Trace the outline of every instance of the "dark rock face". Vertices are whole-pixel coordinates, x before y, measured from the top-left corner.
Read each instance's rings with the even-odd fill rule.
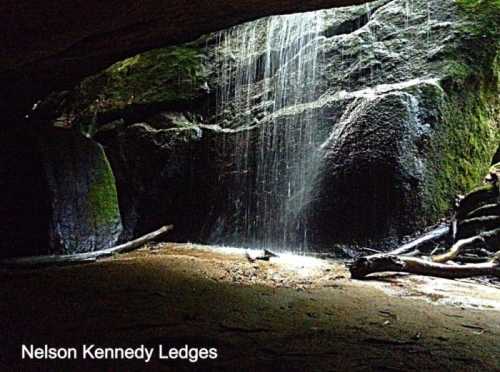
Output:
[[[2,55],[0,59],[0,104],[7,108],[15,104],[18,110],[28,110],[34,102],[53,90],[69,88],[84,77],[94,73],[121,59],[149,49],[193,40],[205,33],[214,31],[263,16],[362,3],[366,0],[328,0],[298,1],[240,0],[236,1],[218,0],[208,2],[203,0],[186,2],[149,0],[138,3],[132,0],[104,2],[92,1],[81,2],[65,1],[49,4],[30,0],[16,1],[6,0],[0,6],[0,39],[2,46]]]
[[[493,164],[491,165],[495,164],[500,163],[500,146],[496,151],[494,155],[491,163]]]
[[[430,128],[427,124],[416,120],[416,113],[419,109],[417,97],[401,91],[389,93],[372,98],[355,99],[345,111],[327,141],[323,144],[324,160],[317,200],[310,208],[316,225],[317,235],[323,240],[361,242],[405,235],[415,230],[426,217],[420,213],[424,207],[424,185],[422,181],[425,176],[425,152],[421,146],[429,135]]]
[[[298,116],[313,112],[323,121],[317,135],[322,137],[318,146],[322,159],[311,204],[306,212],[313,230],[311,234],[316,245],[328,247],[333,243],[378,244],[394,244],[404,235],[436,222],[452,209],[454,196],[469,189],[480,181],[499,142],[497,69],[495,39],[470,34],[467,14],[452,1],[375,1],[369,5],[324,11],[323,15],[321,77],[321,88],[317,98],[306,104],[287,107],[274,115],[273,120],[291,115]],[[250,88],[248,96],[258,100],[250,111],[238,102],[233,102],[233,109],[218,124],[233,127],[238,124],[238,114],[254,114],[262,125],[266,125],[266,114],[262,81],[257,79]],[[238,58],[238,52],[221,47],[213,52],[220,57]],[[265,52],[265,44],[258,44],[253,58],[259,59]],[[215,80],[214,85],[225,83]]]
[[[436,222],[450,211],[455,195],[480,182],[499,141],[497,70],[492,40],[485,38],[475,38],[466,32],[467,19],[453,1],[413,1],[393,0],[376,2],[372,5],[325,11],[321,45],[324,57],[320,62],[321,92],[309,102],[285,108],[274,114],[273,120],[285,122],[284,117],[313,113],[323,121],[317,134],[321,165],[314,183],[313,201],[304,212],[310,219],[314,244],[329,249],[334,243],[394,245],[405,235]],[[207,77],[205,94],[196,93],[197,101],[177,107],[169,103],[168,113],[153,115],[167,109],[161,105],[140,102],[148,108],[141,113],[132,106],[111,113],[99,112],[96,139],[104,144],[117,179],[120,202],[127,237],[132,237],[167,223],[175,224],[175,233],[168,237],[177,240],[211,241],[211,234],[236,215],[238,206],[230,200],[233,195],[244,196],[244,185],[255,182],[254,169],[237,169],[238,150],[245,146],[254,146],[250,130],[247,143],[239,144],[237,133],[245,132],[243,116],[251,115],[256,129],[270,121],[262,77],[253,83],[248,95],[254,103],[250,110],[242,110],[242,102],[230,102],[222,116],[216,114],[213,92],[225,84],[217,78],[218,58],[239,58],[238,52],[228,51],[216,43],[213,36],[206,37],[207,45],[203,51],[203,69],[212,72]],[[258,44],[254,57],[261,60],[265,45]]]
[[[16,129],[3,129],[0,138],[0,191],[3,199],[0,205],[0,232],[3,238],[0,242],[0,257],[7,257],[84,252],[110,247],[116,243],[122,230],[115,185],[113,174],[101,146],[75,131],[66,129],[37,129],[19,124]]]
[[[193,127],[162,129],[155,128],[145,123],[131,125],[127,128],[114,130],[110,133],[100,133],[97,138],[104,144],[116,177],[121,212],[123,216],[124,232],[122,239],[129,239],[148,232],[163,225],[173,223],[175,228],[169,236],[170,240],[187,241],[198,238],[203,232],[211,209],[217,183],[217,172],[213,168],[215,164],[210,160],[211,144],[210,133],[205,133],[199,128]]]
[[[39,135],[39,141],[41,157],[49,191],[51,207],[50,230],[50,253],[57,254],[87,252],[110,247],[116,243],[122,231],[120,213],[118,207],[114,176],[101,146],[93,141],[72,130],[62,129],[52,129]]]

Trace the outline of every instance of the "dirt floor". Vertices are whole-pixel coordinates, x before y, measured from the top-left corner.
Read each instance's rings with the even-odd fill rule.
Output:
[[[0,371],[143,371],[182,370],[230,371],[500,371],[500,289],[479,284],[413,276],[386,274],[367,281],[351,281],[345,266],[338,262],[286,255],[267,261],[248,262],[241,250],[222,249],[216,250],[191,245],[163,244],[143,248],[139,251],[91,264],[27,271],[0,271]],[[131,347],[143,344],[149,347],[196,347],[217,348],[218,359],[193,362],[186,360],[161,360],[155,356],[148,364],[141,360],[116,360],[20,361],[22,343],[37,345],[81,347],[84,343],[106,347]]]

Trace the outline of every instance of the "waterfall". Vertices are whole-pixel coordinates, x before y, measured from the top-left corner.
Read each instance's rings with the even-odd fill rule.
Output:
[[[219,63],[216,119],[227,132],[223,154],[234,154],[221,174],[226,174],[225,207],[218,217],[212,240],[218,243],[232,245],[301,251],[307,250],[310,233],[307,224],[307,206],[312,196],[311,191],[319,161],[317,151],[318,145],[317,134],[321,118],[312,110],[308,110],[307,104],[317,98],[320,74],[322,11],[282,16],[275,16],[234,27],[218,34]]]

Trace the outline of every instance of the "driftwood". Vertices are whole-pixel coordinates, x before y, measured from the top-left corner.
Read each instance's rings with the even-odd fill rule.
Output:
[[[56,255],[34,256],[5,259],[0,261],[0,266],[3,266],[19,268],[34,268],[50,266],[59,266],[94,262],[99,259],[117,254],[129,252],[139,248],[148,242],[156,238],[173,229],[173,225],[168,225],[162,227],[159,229],[131,241],[109,248],[91,252],[63,255]]]
[[[404,246],[388,253],[381,253],[359,258],[352,263],[349,268],[353,279],[360,279],[370,274],[380,272],[401,272],[440,277],[447,278],[460,278],[489,275],[500,277],[500,250],[494,255],[486,249],[480,247],[485,245],[488,246],[497,246],[500,235],[500,228],[483,232],[475,236],[469,238],[458,240],[446,253],[423,258],[409,257],[408,253],[412,253],[408,248],[402,249]],[[474,249],[474,251],[487,257],[469,256],[465,256],[460,259],[461,263],[476,262],[482,263],[459,265],[455,263],[447,264],[445,263],[454,260],[468,249]]]
[[[457,278],[465,278],[475,276],[483,276],[487,275],[500,277],[500,263],[495,259],[489,261],[485,263],[460,265],[451,265],[433,262],[419,258],[383,254],[381,255],[375,255],[358,259],[351,265],[350,270],[352,278],[357,279],[361,279],[372,273],[383,272],[401,272],[439,277],[452,279]]]
[[[413,241],[404,245],[393,251],[359,258],[351,264],[350,269],[353,278],[362,278],[372,273],[391,271],[392,272],[402,272],[448,278],[461,278],[486,275],[500,277],[500,163],[491,167],[484,185],[475,189],[459,200],[455,214],[448,227],[440,227]],[[433,254],[443,248],[437,247],[432,251],[432,246],[447,235],[452,242],[451,248],[443,253]],[[409,257],[419,255],[423,257]]]
[[[466,239],[462,239],[456,242],[450,249],[450,250],[443,254],[430,256],[433,262],[442,263],[455,259],[460,253],[468,247],[477,245],[479,243],[483,243],[485,239],[480,236],[475,236]]]
[[[267,249],[264,249],[263,254],[251,255],[248,250],[245,254],[246,257],[249,262],[254,262],[257,260],[268,261],[272,258],[280,257],[279,256],[279,255]]]
[[[416,250],[421,250],[426,247],[435,242],[442,239],[448,235],[450,231],[449,227],[445,225],[439,225],[439,226],[428,232],[423,235],[417,239],[411,241],[392,251],[387,253],[391,255],[402,255],[410,253]]]

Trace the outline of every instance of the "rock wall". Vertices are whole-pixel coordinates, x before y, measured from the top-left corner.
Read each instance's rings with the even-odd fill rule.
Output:
[[[480,181],[498,144],[498,37],[479,29],[485,15],[478,11],[471,13],[451,0],[383,0],[370,5],[323,11],[321,89],[310,102],[274,113],[274,120],[314,111],[321,119],[317,148],[322,154],[319,176],[315,181],[314,200],[303,212],[308,215],[316,247],[330,249],[334,243],[393,245],[403,237],[437,221],[449,213],[457,193],[464,192]],[[242,129],[240,103],[236,102],[221,116],[216,115],[216,91],[221,86],[219,57],[227,52],[217,43],[217,35],[208,35],[195,45],[201,55],[200,64],[206,75],[192,87],[196,93],[190,100],[181,102],[169,101],[167,105],[143,101],[140,106],[127,103],[117,110],[99,110],[93,120],[97,131],[94,137],[104,144],[117,177],[120,202],[127,232],[131,236],[166,223],[173,223],[180,232],[175,238],[181,240],[208,241],[221,222],[217,217],[228,204],[228,190],[235,187],[234,151],[238,146],[236,133]],[[251,89],[254,106],[244,113],[252,115],[255,129],[269,122],[262,82],[257,79]],[[255,54],[257,59],[265,50],[257,48]],[[227,57],[238,59],[238,52]],[[173,85],[159,85],[163,90]]]
[[[113,63],[129,56],[155,48],[191,41],[206,33],[272,14],[280,14],[328,7],[343,6],[362,3],[366,0],[310,0],[306,2],[297,0],[213,0],[209,2],[202,0],[195,0],[188,2],[152,0],[143,1],[139,7],[135,0],[105,3],[93,0],[78,3],[66,1],[50,4],[32,0],[5,0],[0,5],[0,38],[3,48],[0,57],[0,111],[17,110],[17,118],[22,118],[35,102],[55,90],[68,89],[85,77],[94,74]]]
[[[98,133],[97,138],[104,144],[116,177],[120,208],[123,216],[124,232],[122,239],[126,240],[146,233],[165,224],[174,224],[175,228],[169,235],[169,239],[181,241],[191,241],[206,233],[208,219],[218,184],[217,173],[210,154],[213,147],[210,130],[206,133],[196,126],[186,125],[182,128],[155,127],[147,123],[137,123],[119,130],[113,129],[107,133],[103,132]]]
[[[365,243],[375,240],[391,243],[391,238],[408,234],[445,216],[453,205],[454,196],[480,182],[499,141],[498,96],[498,67],[495,61],[497,51],[495,38],[476,38],[468,30],[469,17],[453,1],[391,1],[364,17],[366,23],[353,33],[330,36],[327,40],[327,66],[325,70],[328,89],[318,106],[334,121],[333,130],[322,146],[325,161],[319,188],[318,203],[312,206],[321,235],[326,232],[327,240]],[[464,69],[464,76],[457,76],[457,65]]]
[[[392,245],[403,236],[436,222],[452,208],[455,195],[465,191],[481,180],[499,141],[497,38],[492,34],[486,38],[485,31],[471,30],[471,21],[477,29],[486,20],[480,17],[473,19],[453,1],[393,1],[377,1],[365,6],[323,11],[323,87],[317,98],[306,104],[290,107],[272,115],[274,120],[291,115],[299,116],[311,111],[318,112],[322,121],[318,146],[323,158],[314,193],[313,202],[305,212],[313,229],[312,236],[315,244],[327,246],[333,242],[364,244],[375,243]],[[258,101],[251,110],[241,110],[238,101],[234,105],[234,111],[227,115],[233,128],[239,117],[234,112],[252,112],[260,126],[269,121],[266,102],[259,101],[263,86],[258,80],[250,90],[249,96]],[[225,54],[225,49],[221,48],[213,54]],[[256,59],[266,51],[257,49]],[[485,10],[484,17],[488,17],[490,10]]]
[[[0,138],[0,191],[2,198],[0,205],[0,232],[3,238],[0,242],[0,258],[8,257],[85,252],[111,247],[118,241],[122,231],[122,227],[114,176],[102,146],[75,130],[42,126],[25,126],[20,123],[17,127],[2,130]]]
[[[49,190],[51,209],[49,236],[50,254],[65,254],[92,251],[112,247],[117,241],[122,231],[121,219],[119,210],[114,176],[102,147],[94,141],[83,136],[78,131],[56,128],[41,132],[38,137],[42,161]]]

